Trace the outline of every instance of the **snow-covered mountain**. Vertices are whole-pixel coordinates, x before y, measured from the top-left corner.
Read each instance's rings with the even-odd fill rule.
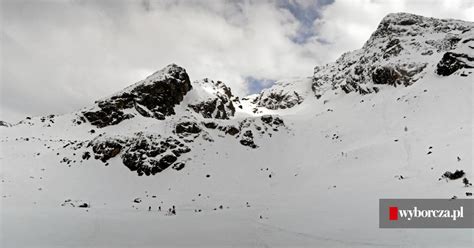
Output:
[[[416,82],[428,73],[434,71],[439,75],[448,76],[455,73],[464,77],[473,72],[468,69],[474,68],[474,59],[472,51],[474,31],[470,22],[430,18],[404,13],[388,14],[382,21],[377,29],[361,49],[343,54],[336,62],[315,68],[312,88],[318,98],[328,89],[340,88],[347,93],[355,91],[364,94],[376,92],[382,87],[403,85],[408,86]]]
[[[336,62],[316,67],[313,76],[281,80],[259,94],[238,98],[224,82],[210,79],[195,80],[181,66],[171,64],[121,91],[71,114],[28,117],[16,124],[0,123],[1,153],[1,247],[50,247],[55,246],[106,247],[170,247],[199,245],[209,247],[235,246],[240,247],[306,246],[340,247],[391,246],[472,247],[472,230],[427,230],[401,229],[396,232],[378,229],[378,198],[456,198],[471,197],[472,189],[458,180],[443,178],[445,171],[463,170],[465,178],[472,180],[472,89],[474,61],[474,24],[470,22],[430,18],[404,13],[387,15],[362,48],[342,55]],[[176,215],[169,215],[166,210],[176,206]]]

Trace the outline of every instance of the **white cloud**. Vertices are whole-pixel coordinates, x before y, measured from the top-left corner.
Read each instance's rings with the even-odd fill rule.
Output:
[[[263,1],[244,0],[230,1],[165,0],[161,1],[88,1],[82,0],[57,2],[47,1],[4,1],[2,5],[1,24],[1,91],[2,99],[0,119],[10,120],[22,115],[37,115],[69,112],[87,105],[98,99],[121,89],[170,63],[176,63],[185,67],[193,80],[208,77],[223,81],[239,94],[245,94],[248,88],[243,79],[249,76],[254,78],[273,79],[295,76],[310,76],[315,65],[333,60],[343,52],[361,47],[383,16],[390,12],[404,11],[439,17],[448,17],[473,20],[473,8],[469,1],[443,1],[435,4],[424,1],[338,1],[321,9],[324,0],[319,5],[306,0],[289,0]],[[314,28],[317,35],[301,45],[292,41],[298,36],[302,24],[297,11],[281,7],[295,4],[323,12],[323,18],[315,22]]]

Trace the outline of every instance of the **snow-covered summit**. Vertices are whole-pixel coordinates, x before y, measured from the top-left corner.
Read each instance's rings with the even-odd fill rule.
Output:
[[[416,82],[427,73],[435,73],[442,75],[456,73],[462,76],[466,76],[472,72],[462,69],[473,67],[465,61],[474,61],[474,48],[473,31],[474,23],[465,21],[430,18],[406,13],[396,13],[385,16],[378,27],[361,49],[345,53],[333,63],[315,67],[312,86],[317,98],[330,89],[340,89],[346,93],[357,92],[364,94],[375,92],[387,85],[395,86],[400,85],[408,86]],[[454,51],[461,51],[448,58],[443,58],[445,54]],[[447,74],[442,72],[449,67]]]

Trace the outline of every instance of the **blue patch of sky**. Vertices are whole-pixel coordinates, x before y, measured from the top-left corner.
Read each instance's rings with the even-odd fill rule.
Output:
[[[262,78],[256,78],[252,76],[248,76],[244,78],[247,86],[247,89],[249,94],[253,94],[260,93],[263,89],[271,87],[276,81],[277,80]]]
[[[299,21],[300,25],[299,29],[297,32],[296,36],[290,38],[292,41],[298,44],[302,44],[306,43],[309,39],[316,35],[316,31],[313,26],[315,20],[321,17],[322,8],[333,3],[336,0],[315,0],[307,4],[302,5],[296,1],[292,0],[280,0],[276,3],[278,7],[286,9]]]

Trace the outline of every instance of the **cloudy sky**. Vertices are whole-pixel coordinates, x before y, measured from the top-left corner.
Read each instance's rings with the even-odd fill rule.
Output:
[[[314,66],[333,61],[343,52],[360,48],[386,14],[392,12],[408,12],[442,18],[453,18],[474,21],[474,1],[464,0],[429,1],[425,0],[273,0],[243,0],[229,1],[207,0],[121,0],[65,0],[59,1],[1,0],[0,29],[1,102],[0,119],[13,122],[25,117],[53,113],[65,113],[79,109],[132,83],[171,63],[176,63],[186,68],[192,80],[207,77],[224,81],[239,95],[254,93],[278,79],[299,76],[311,76]]]

